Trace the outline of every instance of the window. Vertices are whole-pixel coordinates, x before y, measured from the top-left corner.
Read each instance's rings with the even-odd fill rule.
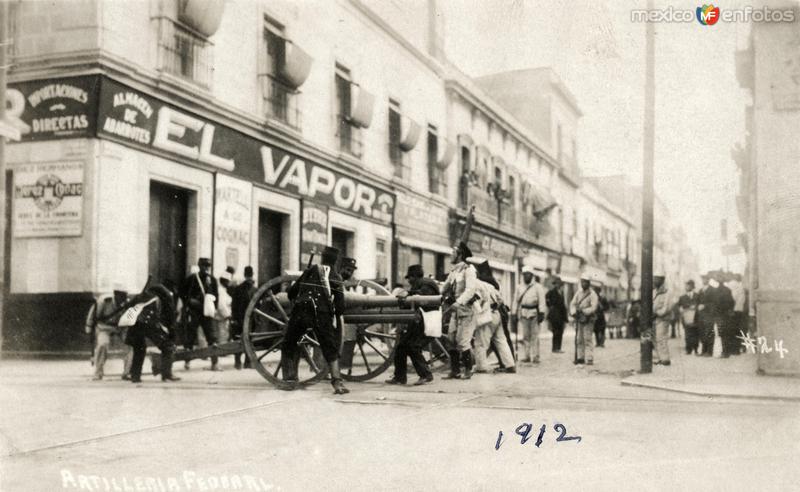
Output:
[[[508,201],[509,205],[513,208],[515,206],[516,196],[515,190],[516,184],[514,176],[509,176],[508,180],[509,184],[508,185]]]
[[[352,83],[349,70],[337,64],[335,77],[337,133],[340,150],[355,156],[360,157],[361,153],[360,141],[358,139],[358,129],[353,127],[350,121],[352,104]]]
[[[389,145],[389,150],[390,162],[394,165],[395,176],[403,178],[403,156],[400,144],[402,136],[401,123],[401,117],[400,104],[390,98],[389,102],[388,121]]]
[[[495,196],[499,196],[499,194],[503,188],[502,169],[499,167],[494,167],[494,184]]]
[[[468,194],[471,181],[471,174],[470,165],[471,157],[469,148],[465,146],[461,148],[461,174],[459,182],[459,203],[462,208],[466,208],[468,204],[469,196]]]
[[[211,50],[211,43],[203,36],[188,26],[178,21],[163,17],[160,21],[159,47],[161,62],[161,70],[194,82],[205,87],[210,86],[213,69]]]
[[[279,24],[265,17],[263,36],[265,50],[264,71],[261,75],[263,106],[266,116],[276,119],[294,128],[298,129],[300,125],[300,116],[297,101],[298,92],[280,77],[286,62],[286,45],[287,41],[284,36],[284,28]]]
[[[438,138],[436,126],[430,125],[428,127],[427,144],[427,160],[429,180],[429,192],[436,194],[440,193],[440,171],[437,164],[438,154]]]

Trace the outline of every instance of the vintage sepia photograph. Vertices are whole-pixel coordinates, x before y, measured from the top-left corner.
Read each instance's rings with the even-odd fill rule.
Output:
[[[717,3],[661,0],[0,0],[0,461],[0,492],[367,491],[784,491],[800,489],[800,158],[800,0],[733,0]]]

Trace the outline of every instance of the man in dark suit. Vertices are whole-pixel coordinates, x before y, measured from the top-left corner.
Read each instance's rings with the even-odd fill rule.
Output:
[[[687,354],[698,353],[699,338],[699,334],[697,309],[699,301],[699,294],[694,291],[695,285],[694,281],[690,279],[686,283],[686,293],[679,298],[678,307],[680,311],[685,337],[685,349]]]
[[[342,279],[335,267],[337,263],[339,252],[336,248],[326,247],[322,254],[321,264],[309,266],[288,290],[289,299],[294,302],[282,348],[281,363],[284,381],[289,384],[284,389],[295,389],[298,381],[297,368],[297,344],[309,328],[313,330],[323,355],[329,366],[331,375],[331,382],[335,394],[346,394],[350,391],[343,385],[339,368],[339,350],[343,326],[344,300],[344,292]]]
[[[565,324],[568,319],[566,306],[564,297],[561,291],[562,283],[560,277],[556,276],[552,278],[552,287],[546,294],[545,298],[548,309],[548,313],[547,317],[553,334],[552,349],[552,353],[564,353],[561,349],[562,338]]]
[[[408,325],[406,330],[398,336],[394,359],[394,376],[385,382],[389,384],[407,384],[407,358],[410,357],[415,370],[420,378],[414,385],[424,385],[433,381],[433,376],[422,354],[422,350],[428,339],[425,335],[423,321],[420,319]],[[440,291],[436,282],[429,278],[425,278],[422,265],[412,265],[408,267],[406,278],[411,286],[406,295],[439,295]],[[427,311],[437,309],[433,307],[423,308]],[[401,299],[406,298],[402,294]]]
[[[715,324],[721,336],[726,336],[727,324],[734,307],[734,301],[730,289],[722,285],[717,274],[709,274],[709,284],[702,293],[699,302],[699,309],[703,326],[703,341],[702,355],[708,357],[713,356],[713,350],[715,339],[714,328]],[[722,357],[729,357],[728,348],[724,343]]]
[[[244,270],[244,280],[231,290],[231,325],[230,336],[231,340],[237,340],[241,339],[246,310],[252,297],[257,289],[253,277],[253,270],[252,266],[246,266]],[[235,368],[238,370],[242,368],[241,359],[241,353],[234,354]],[[249,359],[245,353],[244,367],[249,369],[250,365]]]
[[[190,275],[185,279],[181,295],[186,308],[185,312],[187,332],[184,345],[187,350],[193,350],[197,337],[197,327],[201,327],[209,347],[217,346],[217,339],[215,329],[214,316],[206,316],[204,312],[205,295],[213,295],[213,302],[216,309],[219,297],[217,280],[211,274],[211,261],[207,258],[200,258],[198,262],[199,272]],[[210,358],[212,363],[211,370],[216,371],[221,370],[218,365],[218,357],[214,356]],[[189,368],[188,360],[184,367]]]

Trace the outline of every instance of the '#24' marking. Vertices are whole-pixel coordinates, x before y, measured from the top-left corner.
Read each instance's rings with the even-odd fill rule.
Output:
[[[555,442],[574,441],[580,442],[582,438],[579,436],[567,436],[567,429],[563,424],[558,423],[553,426],[554,431],[559,432]],[[532,437],[531,432],[533,428],[532,424],[528,423],[523,423],[515,429],[515,433],[520,436],[520,444],[523,445]],[[539,429],[535,444],[538,449],[543,442],[543,438],[546,430],[546,424],[543,424]],[[504,441],[504,434],[502,430],[499,430],[495,446],[495,450],[499,450]]]

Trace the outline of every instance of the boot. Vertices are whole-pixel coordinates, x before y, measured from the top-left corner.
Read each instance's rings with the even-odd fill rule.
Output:
[[[288,383],[298,383],[297,366],[293,359],[289,354],[282,352],[281,357],[281,368],[283,375],[283,380]]]
[[[448,351],[451,367],[449,374],[443,377],[443,379],[460,379],[460,355],[459,351],[455,350]]]
[[[334,390],[334,394],[338,395],[345,394],[350,392],[343,384],[342,380],[339,378],[333,378],[331,382]]]
[[[180,381],[181,378],[174,376],[172,372],[173,354],[168,351],[161,353],[161,371],[162,381]]]
[[[471,351],[468,350],[461,353],[462,362],[464,366],[464,371],[461,379],[470,379],[472,376],[473,360]]]

